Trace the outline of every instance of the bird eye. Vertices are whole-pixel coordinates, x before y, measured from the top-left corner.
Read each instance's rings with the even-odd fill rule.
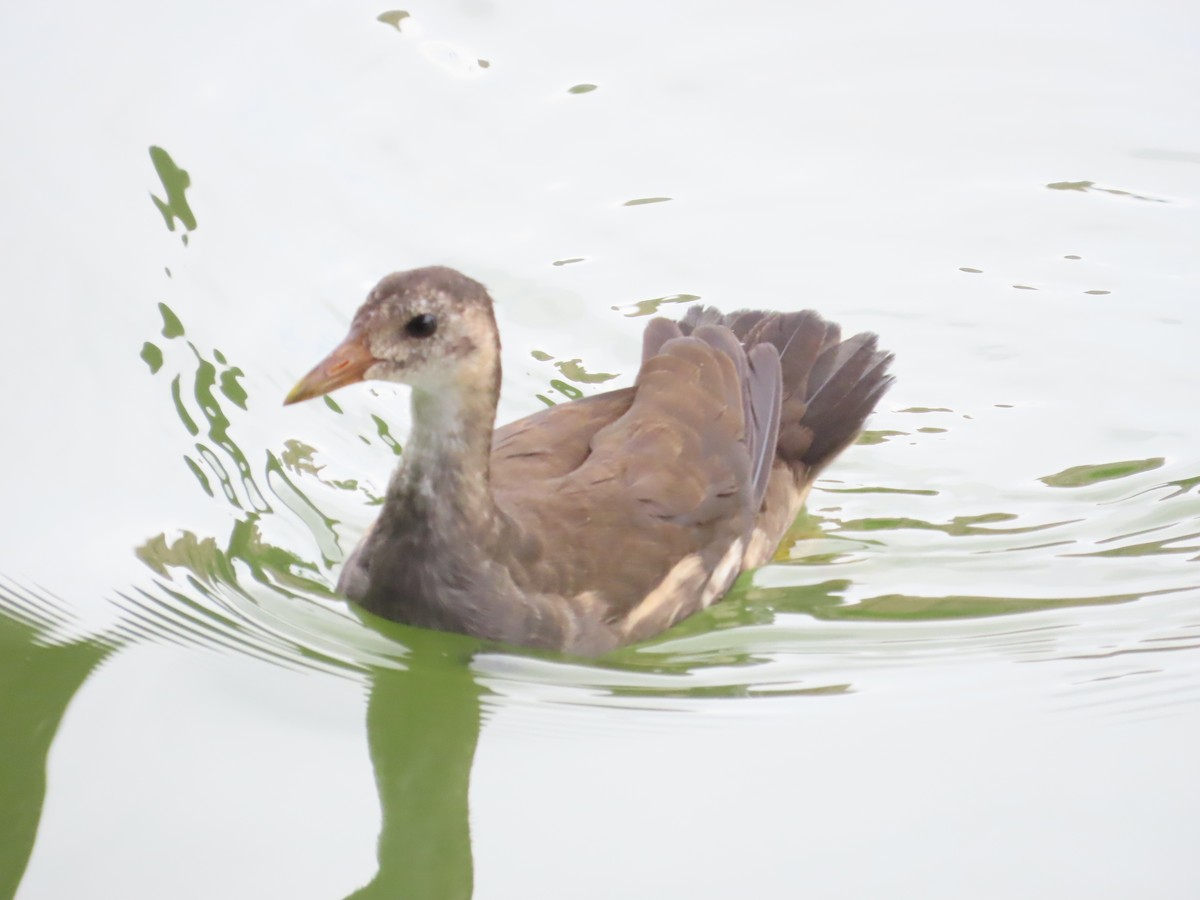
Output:
[[[406,325],[405,330],[409,335],[418,338],[426,338],[431,336],[437,331],[437,317],[431,314],[422,314],[414,316]]]

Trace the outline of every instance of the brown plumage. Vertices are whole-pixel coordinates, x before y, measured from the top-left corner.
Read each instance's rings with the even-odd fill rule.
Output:
[[[860,334],[843,341],[838,328],[815,313],[745,311],[724,315],[711,308],[693,308],[678,322],[654,318],[644,332],[642,364],[634,386],[555,406],[492,432],[500,383],[499,341],[490,298],[482,285],[450,269],[436,267],[389,275],[374,289],[356,315],[346,340],[299,383],[285,402],[301,401],[367,377],[412,385],[413,429],[379,517],[345,565],[338,589],[373,613],[401,622],[589,656],[651,637],[723,596],[741,571],[766,563],[797,514],[817,473],[854,439],[892,379],[886,372],[891,356],[876,349],[875,335]]]

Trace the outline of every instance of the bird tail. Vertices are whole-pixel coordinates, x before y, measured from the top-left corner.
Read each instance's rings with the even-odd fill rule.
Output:
[[[808,481],[858,437],[864,423],[895,378],[887,372],[893,355],[877,348],[877,335],[863,332],[842,341],[840,327],[810,310],[792,313],[745,310],[723,315],[712,307],[693,307],[677,325],[684,335],[708,325],[722,325],[730,329],[750,353],[759,345],[772,344],[778,353],[782,380],[782,393],[776,458],[788,463],[800,478]]]

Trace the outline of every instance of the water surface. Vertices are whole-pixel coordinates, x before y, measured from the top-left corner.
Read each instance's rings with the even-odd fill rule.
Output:
[[[1198,874],[1194,747],[1200,716],[1200,368],[1197,69],[1200,17],[1176,3],[1015,4],[993,11],[940,2],[823,9],[776,5],[420,3],[401,10],[342,3],[173,6],[27,6],[5,13],[3,195],[4,554],[0,559],[0,896],[247,897],[1192,897]],[[332,593],[341,561],[370,521],[408,431],[404,390],[375,384],[283,410],[286,389],[337,341],[366,290],[386,271],[433,263],[453,265],[490,285],[504,339],[503,419],[632,381],[648,316],[681,314],[688,303],[820,310],[850,331],[872,329],[896,355],[897,383],[857,444],[827,471],[774,563],[740,580],[729,599],[651,643],[589,663],[364,620]]]

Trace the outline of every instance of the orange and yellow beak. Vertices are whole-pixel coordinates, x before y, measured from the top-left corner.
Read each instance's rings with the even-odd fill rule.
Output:
[[[368,368],[378,360],[372,355],[366,344],[366,335],[352,330],[348,337],[297,383],[284,400],[284,406],[323,395],[343,386],[362,381]]]

